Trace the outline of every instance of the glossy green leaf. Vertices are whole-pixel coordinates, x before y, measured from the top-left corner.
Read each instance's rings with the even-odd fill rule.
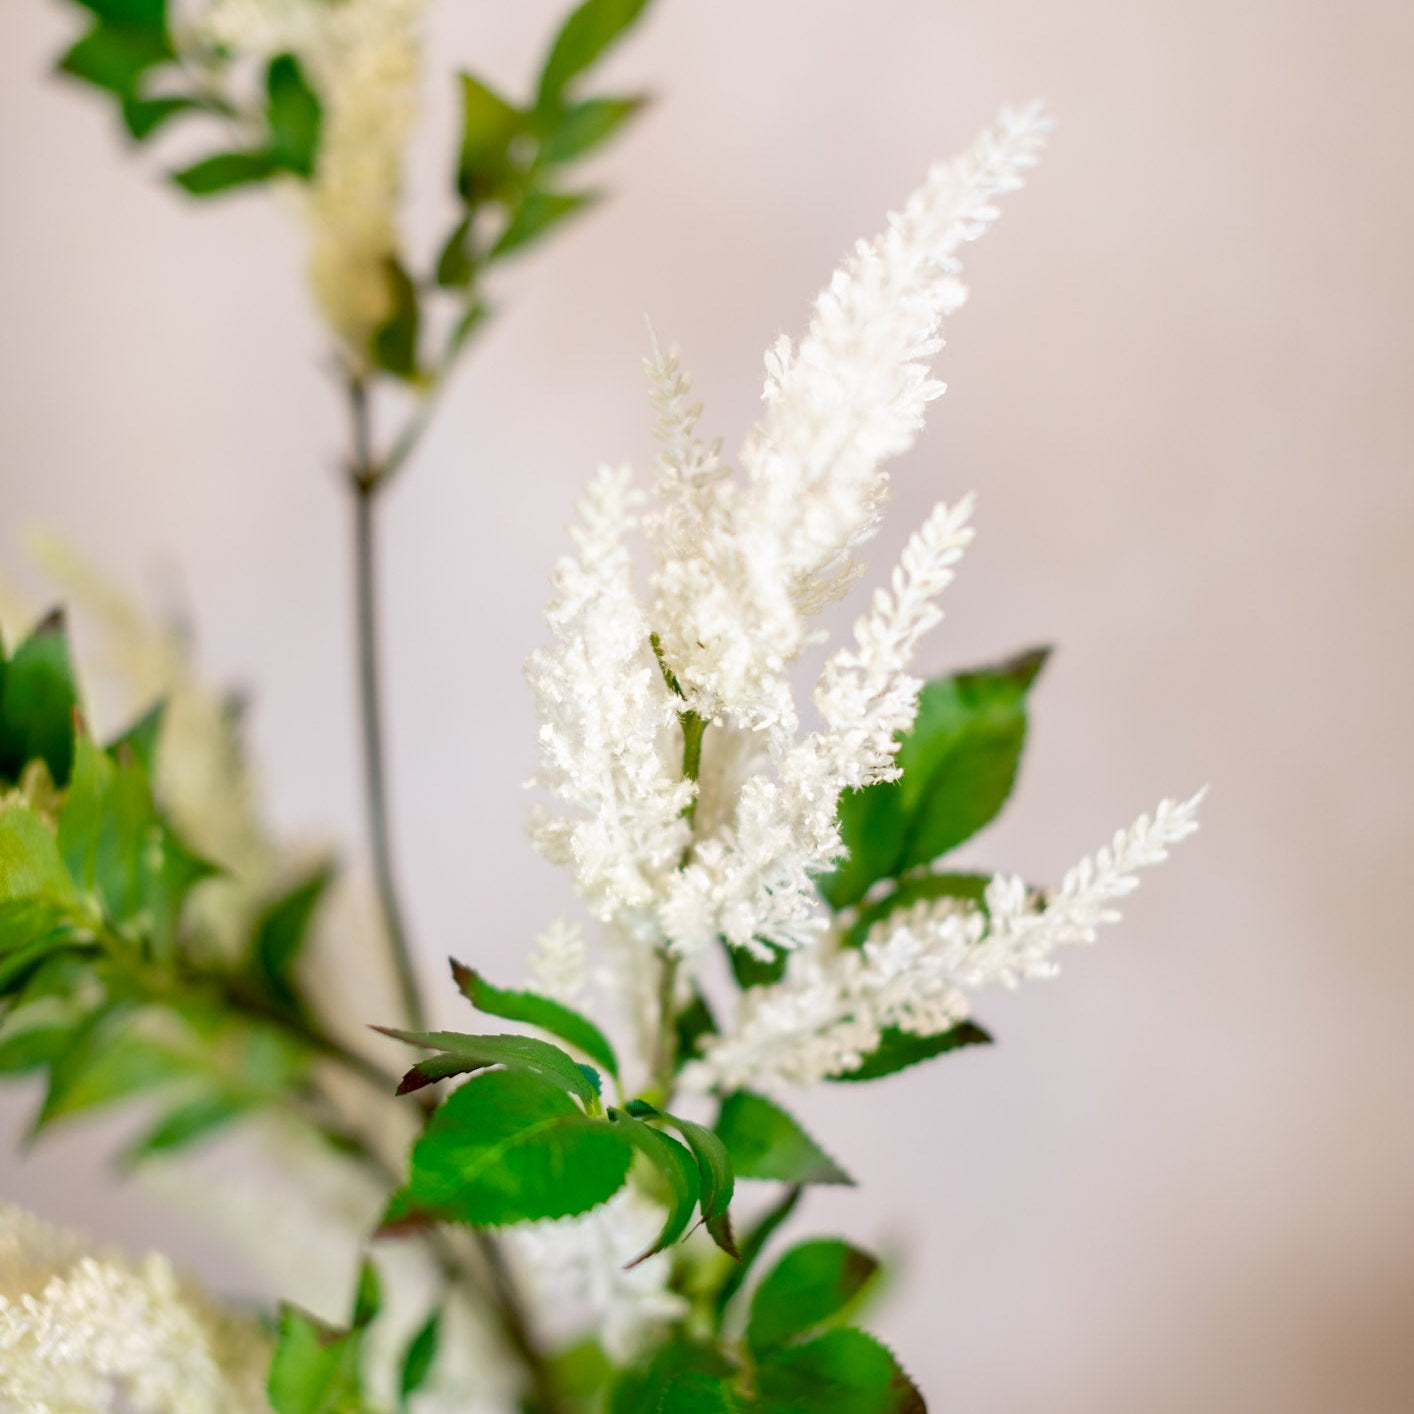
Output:
[[[453,1032],[411,1032],[391,1028],[375,1027],[381,1033],[410,1044],[445,1053],[445,1057],[433,1057],[438,1063],[437,1081],[461,1073],[468,1073],[499,1065],[533,1074],[578,1097],[591,1109],[597,1101],[599,1090],[594,1072],[578,1064],[556,1045],[532,1037],[513,1035],[479,1036]],[[420,1065],[412,1068],[404,1078],[398,1093],[411,1093],[433,1082]]]
[[[591,205],[599,198],[594,192],[564,193],[531,190],[514,209],[507,225],[492,247],[490,254],[494,257],[502,257],[529,245],[571,216]]]
[[[921,1394],[884,1344],[857,1329],[835,1329],[803,1344],[775,1350],[756,1370],[760,1414],[802,1414],[806,1411],[827,1411],[831,1414],[927,1414]]]
[[[840,804],[841,833],[849,854],[834,874],[820,879],[821,892],[836,910],[858,903],[875,883],[927,865],[972,836],[995,817],[1011,792],[1025,739],[1027,694],[1045,661],[1048,651],[1040,648],[1000,665],[933,680],[924,687],[915,724],[902,738],[897,760],[901,778],[844,795]]]
[[[452,1093],[432,1115],[425,1133],[414,1146],[407,1195],[411,1205],[478,1226],[494,1227],[509,1223],[575,1215],[602,1203],[624,1184],[634,1150],[618,1126],[586,1117],[560,1086],[524,1070],[498,1070],[475,1076]]]
[[[63,786],[68,782],[74,755],[75,719],[78,699],[62,613],[54,612],[41,622],[5,665],[0,682],[0,779],[18,781],[26,764],[35,759],[44,761],[56,785]]]
[[[217,195],[267,180],[281,168],[274,155],[267,151],[234,151],[214,154],[172,174],[173,180],[190,195],[201,197]]]
[[[609,1414],[660,1414],[668,1391],[685,1381],[695,1382],[699,1377],[711,1381],[729,1381],[734,1375],[732,1367],[718,1351],[673,1335],[661,1344],[640,1364],[621,1373],[608,1401]]]
[[[581,157],[612,138],[625,122],[641,110],[647,100],[640,96],[591,98],[567,106],[556,113],[552,124],[541,140],[538,155],[539,161],[546,166],[559,165]]]
[[[880,1045],[855,1069],[827,1077],[834,1082],[859,1082],[881,1078],[944,1053],[970,1046],[991,1044],[993,1038],[982,1027],[965,1020],[945,1032],[922,1037],[890,1027],[883,1032]]]
[[[627,30],[647,8],[647,0],[585,0],[568,17],[553,41],[542,70],[536,107],[543,111],[560,104],[567,85],[578,75],[595,63]]]
[[[731,1378],[700,1373],[688,1373],[677,1377],[666,1387],[656,1407],[657,1414],[734,1414],[751,1408],[736,1392]]]
[[[374,334],[372,353],[378,367],[401,378],[412,379],[418,375],[418,344],[420,324],[420,308],[417,287],[399,261],[390,257],[385,262],[385,272],[391,299],[391,313]]]
[[[410,1399],[426,1382],[435,1364],[440,1344],[441,1308],[435,1309],[414,1335],[405,1350],[400,1368],[399,1381],[400,1408],[406,1414]]]
[[[452,959],[451,968],[454,980],[460,991],[478,1010],[503,1019],[527,1023],[556,1036],[583,1053],[617,1080],[619,1071],[617,1057],[612,1046],[599,1028],[590,1020],[571,1008],[551,999],[529,991],[506,990],[494,987],[474,970]]]
[[[512,143],[525,130],[526,117],[513,105],[472,74],[463,72],[460,76],[462,104],[462,136],[456,185],[464,201],[471,205],[492,198],[501,193],[512,171]]]
[[[853,1184],[852,1180],[785,1110],[768,1098],[741,1089],[724,1098],[716,1126],[737,1177],[776,1180],[792,1184]]]
[[[267,69],[267,102],[266,115],[271,137],[271,156],[280,167],[307,179],[313,177],[321,134],[322,110],[318,96],[308,82],[295,55],[287,53],[272,58]]]
[[[714,1131],[700,1124],[665,1112],[660,1119],[679,1130],[691,1151],[698,1168],[701,1212],[704,1223],[716,1244],[735,1259],[739,1258],[729,1219],[729,1207],[733,1196],[735,1180],[731,1161],[724,1143]]]
[[[752,1296],[746,1339],[752,1351],[759,1353],[794,1340],[840,1317],[853,1308],[880,1271],[878,1262],[868,1254],[838,1239],[817,1239],[801,1243],[787,1252],[765,1276]]]
[[[692,1155],[682,1144],[622,1110],[610,1109],[609,1116],[615,1131],[652,1163],[666,1185],[668,1214],[663,1228],[654,1244],[628,1264],[634,1266],[675,1242],[685,1233],[700,1199],[700,1183],[697,1165]]]

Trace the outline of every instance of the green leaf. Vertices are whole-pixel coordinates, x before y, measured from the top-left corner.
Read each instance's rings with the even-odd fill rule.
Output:
[[[81,1031],[78,1039],[51,1065],[47,1092],[34,1126],[35,1134],[62,1118],[69,1118],[138,1094],[191,1080],[191,1068],[184,1059],[132,1030],[133,1011],[128,1005],[110,1005],[100,1010]]]
[[[490,307],[478,300],[473,300],[464,310],[456,322],[448,338],[443,362],[449,363],[457,357],[471,336],[490,314]]]
[[[578,1064],[556,1045],[532,1037],[513,1035],[478,1036],[452,1032],[410,1032],[392,1028],[374,1027],[381,1033],[414,1045],[446,1053],[444,1065],[439,1066],[438,1080],[499,1065],[533,1074],[578,1097],[589,1108],[595,1107],[598,1097],[597,1077],[593,1071]],[[426,1063],[420,1063],[408,1072],[398,1090],[399,1094],[411,1093],[433,1082],[425,1068]],[[434,1061],[443,1062],[444,1057],[434,1057]]]
[[[566,86],[578,75],[595,63],[608,48],[618,40],[646,9],[647,0],[586,0],[569,15],[553,42],[542,69],[536,105],[542,112],[559,105]]]
[[[435,271],[435,282],[441,289],[462,289],[470,285],[474,278],[476,266],[470,245],[472,218],[468,216],[461,220],[448,237],[439,254]]]
[[[490,255],[494,258],[505,256],[539,239],[564,220],[598,200],[598,194],[593,192],[565,193],[529,190],[514,210],[507,225],[491,248]]]
[[[723,1313],[745,1281],[752,1268],[776,1230],[791,1216],[801,1197],[803,1189],[793,1185],[757,1222],[741,1241],[739,1264],[729,1270],[724,1281],[715,1298],[714,1305],[719,1325]]]
[[[526,129],[527,117],[487,85],[469,73],[463,72],[460,76],[462,95],[462,136],[457,175],[457,188],[464,201],[470,205],[499,196],[512,174],[512,143]]]
[[[130,1166],[154,1156],[169,1153],[196,1143],[229,1124],[246,1112],[246,1106],[226,1095],[209,1094],[175,1106],[168,1110],[158,1122],[124,1152],[123,1162]]]
[[[234,151],[213,155],[173,174],[173,180],[191,195],[201,197],[215,195],[267,180],[281,168],[275,156],[270,151]]]
[[[854,1184],[851,1179],[787,1112],[772,1101],[751,1091],[739,1090],[724,1098],[715,1128],[728,1153],[736,1176],[743,1178],[768,1179],[794,1184]]]
[[[478,973],[453,959],[451,963],[453,978],[460,991],[478,1010],[504,1019],[528,1023],[554,1035],[582,1052],[617,1080],[619,1073],[618,1060],[613,1048],[600,1029],[580,1013],[560,1003],[532,992],[499,989],[491,985]]]
[[[122,27],[166,32],[166,0],[75,0],[81,6],[94,14],[98,19]]]
[[[717,1028],[710,1009],[700,993],[694,990],[692,1001],[677,1014],[674,1024],[676,1037],[675,1068],[680,1070],[687,1062],[698,1055],[698,1042],[705,1036],[716,1034]]]
[[[308,937],[310,924],[332,877],[332,869],[323,864],[309,877],[298,884],[266,909],[255,925],[252,947],[252,955],[266,988],[282,1006],[298,1011],[302,1005],[295,979],[296,967]]]
[[[748,1408],[736,1393],[731,1378],[700,1373],[689,1373],[673,1379],[664,1391],[656,1407],[657,1414],[735,1414]]]
[[[862,907],[855,922],[842,936],[843,946],[861,947],[874,926],[895,911],[910,908],[916,903],[944,898],[955,898],[981,906],[992,876],[973,873],[931,873],[904,878],[897,887],[871,904]]]
[[[660,1118],[678,1129],[690,1148],[698,1168],[700,1192],[700,1206],[703,1220],[715,1242],[734,1259],[740,1259],[732,1233],[728,1213],[735,1182],[731,1161],[724,1143],[716,1133],[702,1125],[665,1112]]]
[[[761,958],[748,949],[727,946],[728,961],[737,985],[744,990],[763,985],[771,985],[781,980],[785,974],[789,955],[788,950],[765,940],[761,940],[772,954],[769,960]]]
[[[178,114],[203,111],[206,105],[195,99],[179,96],[171,96],[147,99],[128,94],[121,99],[121,111],[125,127],[133,138],[141,143]]]
[[[542,138],[538,154],[539,161],[546,166],[559,165],[580,157],[610,139],[626,121],[636,114],[646,103],[646,97],[638,96],[593,98],[568,105],[556,113],[552,124]]]
[[[381,1286],[377,1270],[371,1261],[365,1259],[361,1266],[353,1304],[351,1324],[355,1331],[363,1330],[371,1324],[380,1312],[383,1304]]]
[[[54,835],[34,811],[20,800],[0,807],[0,903],[27,900],[50,906],[54,909],[65,909],[78,904],[73,882],[65,867]],[[34,915],[15,911],[0,933],[0,943],[13,931],[17,932],[33,923]],[[46,914],[50,924],[54,921],[52,915]]]
[[[271,135],[271,155],[280,167],[307,179],[313,176],[321,133],[322,111],[319,98],[307,81],[297,59],[293,54],[285,53],[272,58],[267,69],[267,101],[266,116]]]
[[[357,1414],[364,1407],[360,1390],[359,1365],[361,1341],[358,1333],[335,1330],[297,1308],[286,1304],[281,1311],[278,1333],[266,1389],[274,1414]]]
[[[451,1094],[433,1114],[424,1133],[413,1148],[408,1194],[411,1204],[453,1219],[484,1227],[580,1214],[606,1200],[624,1184],[633,1150],[619,1127],[587,1118],[560,1087],[526,1070],[503,1070],[475,1076]]]
[[[436,1361],[440,1340],[441,1308],[434,1310],[412,1338],[405,1350],[400,1369],[399,1386],[400,1409],[406,1414],[411,1396],[424,1385]]]
[[[652,1163],[665,1181],[668,1189],[668,1216],[656,1242],[627,1265],[635,1266],[675,1242],[685,1233],[700,1199],[700,1183],[697,1165],[693,1157],[682,1144],[623,1111],[609,1109],[609,1117],[617,1132]]]
[[[849,854],[834,874],[820,879],[821,892],[836,911],[859,902],[875,883],[928,864],[971,837],[994,818],[1011,792],[1025,738],[1027,694],[1049,652],[1039,648],[1000,665],[933,680],[922,691],[915,725],[902,739],[897,759],[902,777],[843,796],[840,805],[841,832]]]
[[[860,1330],[849,1328],[830,1331],[806,1343],[773,1351],[769,1359],[758,1367],[759,1414],[799,1414],[803,1411],[828,1410],[832,1414],[926,1414],[926,1406],[916,1387],[884,1344]]]
[[[149,70],[174,58],[170,42],[163,31],[101,22],[78,40],[57,63],[59,71],[124,98],[136,97],[139,82]]]
[[[159,701],[110,742],[105,749],[115,759],[120,758],[125,750],[131,752],[150,779],[155,773],[157,752],[165,717],[166,701]]]
[[[699,1377],[723,1382],[732,1379],[733,1368],[717,1350],[691,1342],[674,1334],[660,1345],[644,1363],[621,1373],[608,1401],[609,1414],[660,1414],[667,1392],[680,1383]]]
[[[918,1036],[890,1027],[883,1032],[880,1044],[856,1069],[827,1077],[834,1082],[857,1082],[881,1078],[938,1055],[967,1046],[992,1044],[992,1037],[984,1029],[969,1021],[964,1021],[943,1033],[927,1036]]]
[[[401,378],[413,380],[418,374],[417,348],[420,324],[420,309],[417,289],[410,276],[396,259],[389,257],[384,263],[391,300],[391,313],[374,334],[372,353],[378,367]]]
[[[845,1314],[855,1305],[880,1271],[878,1262],[868,1254],[838,1239],[818,1239],[801,1243],[786,1253],[763,1279],[752,1297],[746,1339],[755,1354],[792,1341]]]
[[[56,785],[63,786],[68,782],[74,755],[75,719],[78,703],[63,614],[56,610],[43,620],[9,660],[0,679],[0,778],[17,782],[27,762],[38,759],[44,761]]]

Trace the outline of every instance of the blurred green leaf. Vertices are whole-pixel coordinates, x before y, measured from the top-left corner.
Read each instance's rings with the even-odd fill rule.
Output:
[[[565,193],[529,190],[513,211],[507,225],[491,248],[490,256],[499,258],[521,249],[539,239],[568,218],[597,201],[600,194],[593,192]]]
[[[247,1106],[225,1094],[209,1094],[177,1105],[168,1110],[158,1122],[125,1150],[122,1162],[130,1166],[152,1157],[170,1153],[198,1142],[216,1132],[247,1112]]]
[[[571,12],[552,43],[541,73],[536,108],[543,112],[562,103],[565,89],[574,78],[595,63],[607,49],[617,41],[647,8],[647,0],[586,0]]]
[[[360,1414],[364,1407],[360,1383],[361,1334],[333,1328],[291,1305],[282,1307],[276,1343],[266,1391],[275,1414]]]
[[[110,92],[122,98],[137,97],[138,83],[148,71],[174,58],[171,44],[163,30],[100,23],[85,34],[58,61],[58,69],[72,77]]]
[[[804,1344],[775,1350],[757,1371],[760,1414],[798,1414],[807,1410],[828,1410],[832,1414],[926,1414],[926,1407],[918,1390],[886,1346],[865,1332],[850,1328],[832,1330]]]
[[[73,762],[76,712],[78,700],[62,612],[54,611],[41,622],[0,670],[0,779],[18,782],[26,764],[35,759],[44,761],[56,785],[67,785]]]
[[[319,98],[307,81],[297,59],[293,54],[285,53],[272,58],[267,69],[267,120],[271,136],[271,157],[280,167],[306,179],[314,174],[321,133],[322,110]]]
[[[297,1014],[304,1010],[296,980],[296,968],[308,938],[311,922],[324,896],[332,876],[329,865],[322,865],[265,909],[255,924],[251,953],[265,988],[281,1006]]]
[[[440,1343],[441,1308],[435,1309],[414,1335],[405,1350],[400,1368],[399,1383],[400,1409],[406,1414],[411,1396],[424,1385],[435,1363]]]
[[[279,164],[273,154],[267,151],[236,151],[213,155],[173,174],[173,180],[191,195],[201,197],[216,195],[267,180],[279,170]]]
[[[853,1184],[852,1180],[785,1110],[771,1100],[749,1091],[739,1090],[724,1098],[715,1128],[728,1153],[736,1175],[741,1178],[768,1179],[794,1184]]]
[[[501,193],[512,170],[512,143],[526,129],[526,116],[477,77],[465,72],[460,75],[462,100],[462,136],[457,177],[457,188],[464,201],[471,205],[493,198]]]
[[[172,118],[180,114],[205,111],[207,105],[195,99],[179,96],[144,98],[128,93],[121,99],[121,112],[125,126],[131,137],[140,142],[147,139]]]
[[[420,323],[419,297],[415,284],[399,262],[391,257],[385,261],[385,271],[391,299],[391,314],[374,334],[372,354],[378,367],[400,378],[411,380],[418,376],[418,342]]]
[[[789,1218],[800,1201],[803,1190],[799,1185],[788,1188],[781,1198],[759,1218],[739,1242],[739,1263],[729,1270],[715,1298],[714,1305],[719,1325],[723,1313],[741,1287],[772,1236]]]
[[[758,1358],[762,1352],[794,1340],[851,1311],[878,1274],[879,1264],[872,1256],[838,1239],[815,1239],[801,1243],[786,1253],[765,1276],[752,1296],[746,1339]]]
[[[614,136],[623,124],[641,110],[648,100],[642,95],[621,97],[597,97],[570,104],[558,111],[539,142],[538,160],[545,166],[560,165],[582,157]]]
[[[460,289],[469,286],[474,278],[476,266],[470,245],[472,218],[468,215],[458,223],[446,240],[438,256],[434,278],[439,288]]]

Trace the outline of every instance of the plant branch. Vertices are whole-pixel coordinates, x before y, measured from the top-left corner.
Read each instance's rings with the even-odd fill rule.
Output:
[[[399,987],[403,1012],[413,1029],[426,1029],[426,1016],[411,953],[392,860],[380,681],[375,530],[374,513],[384,474],[373,449],[367,386],[361,377],[352,376],[348,384],[353,440],[350,480],[354,498],[354,533],[355,587],[362,750],[370,844],[378,898]]]

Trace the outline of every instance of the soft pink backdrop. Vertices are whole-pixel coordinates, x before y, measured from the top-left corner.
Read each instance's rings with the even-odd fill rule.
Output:
[[[907,1267],[877,1323],[942,1408],[976,1414],[1177,1414],[1195,1409],[1400,1414],[1414,1406],[1413,942],[1407,922],[1410,765],[1411,296],[1414,10],[1396,0],[1112,0],[846,4],[839,0],[664,0],[614,68],[662,101],[603,167],[615,200],[505,283],[502,319],[481,346],[387,516],[391,701],[401,853],[430,978],[447,950],[476,951],[505,976],[561,890],[518,833],[534,728],[520,673],[573,494],[596,459],[651,455],[639,363],[647,312],[697,372],[712,424],[737,437],[753,413],[765,342],[793,328],[838,256],[1004,100],[1045,94],[1062,120],[1050,157],[970,263],[974,299],[954,323],[933,430],[904,466],[882,561],[934,497],[978,488],[980,528],[928,667],[967,662],[1045,638],[1062,645],[1039,693],[1032,749],[1012,816],[976,854],[1050,876],[1162,795],[1213,782],[1204,832],[1147,885],[1099,951],[1070,959],[1062,979],[983,1006],[1002,1043],[869,1089],[830,1090],[805,1107],[864,1187],[812,1202],[812,1223],[907,1247]],[[290,830],[350,836],[358,814],[336,407],[316,364],[293,224],[266,198],[187,209],[126,157],[98,101],[45,75],[80,13],[38,0],[9,0],[0,14],[0,427],[0,563],[15,568],[27,526],[55,526],[131,584],[190,598],[211,672],[255,689],[254,736],[277,819]],[[4,1097],[4,1193],[105,1237],[173,1246],[218,1282],[243,1278],[213,1242],[99,1172],[95,1136],[61,1137],[21,1163],[9,1151],[30,1096]],[[509,86],[524,83],[556,2],[434,6],[431,98],[418,152],[413,229],[427,240],[440,222],[453,67],[466,62]]]

